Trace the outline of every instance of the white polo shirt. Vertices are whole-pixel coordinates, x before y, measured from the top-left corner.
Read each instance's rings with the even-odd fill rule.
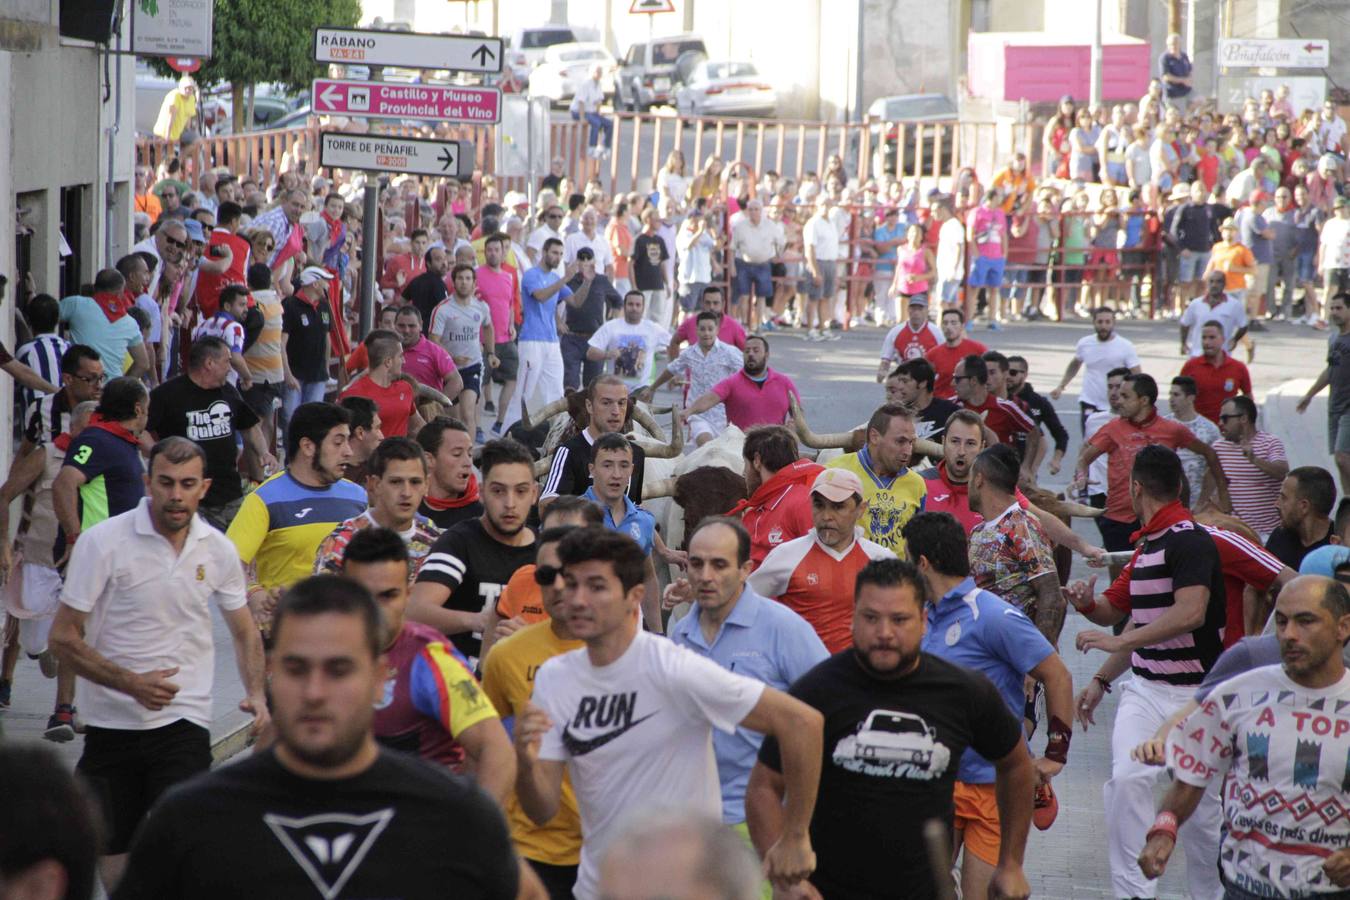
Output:
[[[1193,358],[1202,355],[1201,333],[1204,323],[1211,320],[1217,320],[1222,324],[1225,341],[1230,344],[1234,334],[1249,323],[1244,302],[1226,294],[1225,300],[1216,306],[1211,306],[1203,296],[1193,299],[1187,306],[1180,320],[1180,324],[1189,328],[1188,337],[1188,355]]]
[[[245,583],[237,551],[225,535],[195,516],[181,552],[176,555],[168,540],[154,530],[147,497],[130,511],[108,519],[81,534],[72,551],[60,602],[87,614],[85,643],[116,665],[137,673],[179,667],[170,680],[180,687],[172,702],[159,711],[148,710],[127,694],[77,678],[77,703],[84,721],[97,727],[126,730],[150,730],[184,719],[209,729],[214,668],[214,650],[211,602],[226,610],[237,610],[246,604]]]

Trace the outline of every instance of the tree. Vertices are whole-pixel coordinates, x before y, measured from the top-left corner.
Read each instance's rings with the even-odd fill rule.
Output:
[[[228,82],[232,89],[232,117],[236,134],[245,128],[245,90],[258,83],[278,82],[295,91],[308,91],[312,78],[324,76],[327,67],[312,60],[314,28],[322,26],[349,27],[357,23],[361,14],[360,0],[214,0],[213,29],[213,57],[205,61],[195,77],[202,87]],[[153,66],[164,74],[172,74],[163,60],[153,59]],[[157,0],[135,0],[144,5],[154,4]]]

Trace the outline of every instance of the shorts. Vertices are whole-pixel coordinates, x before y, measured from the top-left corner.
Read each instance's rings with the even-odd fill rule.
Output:
[[[808,270],[803,270],[803,279],[806,285],[808,298],[812,300],[833,299],[837,291],[836,279],[837,275],[837,264],[835,260],[822,261],[817,262],[821,275],[821,282],[817,283]]]
[[[689,416],[688,423],[690,430],[690,440],[695,441],[702,435],[707,435],[711,438],[716,438],[725,426],[718,428],[715,422],[710,421],[703,413]]]
[[[516,381],[519,368],[519,357],[516,342],[495,343],[494,352],[500,364],[491,372],[491,378],[494,383],[503,384]]]
[[[979,256],[974,261],[970,274],[968,283],[972,287],[987,287],[998,288],[1002,286],[1006,261],[1004,258],[998,258]]]
[[[1092,282],[1099,282],[1112,281],[1116,279],[1120,263],[1119,252],[1113,249],[1101,248],[1095,248],[1088,254],[1088,268],[1085,272],[1085,281]]]
[[[1350,453],[1350,411],[1346,411],[1339,414],[1332,413],[1329,418],[1328,435],[1328,453]]]
[[[466,391],[470,391],[477,395],[481,394],[481,381],[482,377],[483,363],[479,362],[469,366],[458,368],[463,382],[462,390]]]
[[[771,272],[771,263],[765,262],[756,264],[743,262],[737,262],[734,297],[738,298],[750,294],[752,287],[759,298],[767,298],[773,295],[773,286]]]
[[[1299,283],[1313,283],[1317,280],[1316,263],[1317,250],[1300,252],[1297,258],[1296,269],[1296,278]]]
[[[1331,268],[1323,271],[1323,276],[1325,291],[1328,299],[1335,293],[1345,289],[1350,282],[1350,269],[1342,268]]]
[[[1134,546],[1129,537],[1141,527],[1139,521],[1123,522],[1111,519],[1103,515],[1096,518],[1097,525],[1103,541],[1103,547],[1108,552],[1120,552],[1132,550]]]
[[[959,280],[943,280],[938,283],[938,293],[941,301],[944,306],[950,306],[955,304],[959,301],[960,284]]]
[[[579,865],[560,865],[543,863],[526,857],[526,861],[541,881],[550,900],[572,900],[574,887],[577,880]]]
[[[227,531],[231,523],[237,514],[243,502],[243,497],[241,496],[220,506],[213,507],[199,506],[199,513],[206,522],[222,532]]]
[[[284,383],[280,382],[268,383],[255,381],[252,387],[242,393],[242,397],[246,404],[257,417],[265,421],[271,421],[276,405],[275,401],[282,401],[284,393]]]
[[[1210,251],[1201,251],[1182,249],[1179,256],[1178,279],[1183,282],[1200,281],[1210,259]]]
[[[1271,281],[1272,265],[1268,263],[1258,263],[1254,274],[1246,276],[1248,289],[1257,297],[1268,294]]]
[[[209,769],[212,761],[209,730],[182,718],[168,725],[141,731],[87,727],[83,752],[76,770],[88,780],[102,809],[106,825],[105,855],[127,853],[136,828],[157,799],[169,788]]]
[[[953,824],[955,829],[962,832],[962,844],[967,852],[991,866],[997,866],[1001,841],[1000,821],[994,784],[970,784],[959,781],[954,784],[953,797],[954,813]]]
[[[1121,162],[1107,161],[1106,166],[1107,174],[1115,184],[1126,184],[1128,181],[1128,174],[1125,164]]]

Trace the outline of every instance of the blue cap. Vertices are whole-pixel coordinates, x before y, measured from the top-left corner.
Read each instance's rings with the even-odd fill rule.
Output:
[[[199,221],[193,218],[186,218],[184,222],[188,236],[191,241],[202,243],[206,243],[206,238],[203,227]]]
[[[1335,569],[1350,562],[1350,547],[1339,545],[1328,545],[1315,549],[1304,556],[1299,568],[1299,575],[1313,574],[1331,578],[1335,578]]]

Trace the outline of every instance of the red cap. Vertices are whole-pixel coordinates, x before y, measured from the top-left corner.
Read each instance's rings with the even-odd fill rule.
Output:
[[[1257,189],[1252,191],[1248,199],[1250,203],[1254,204],[1258,202],[1270,202],[1273,196],[1261,189]]]

